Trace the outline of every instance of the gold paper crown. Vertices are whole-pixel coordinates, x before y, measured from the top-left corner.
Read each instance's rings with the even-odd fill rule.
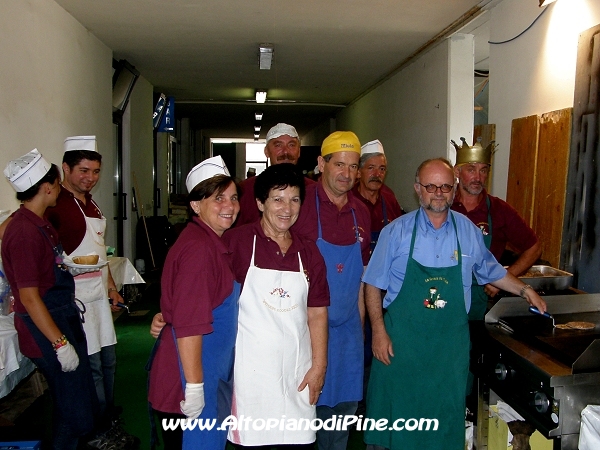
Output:
[[[460,137],[463,146],[459,146],[455,141],[451,140],[451,141],[457,152],[456,161],[456,165],[471,163],[481,163],[491,165],[491,158],[495,148],[495,141],[491,141],[485,149],[480,145],[481,138],[478,138],[476,144],[472,146],[468,145],[464,137]]]

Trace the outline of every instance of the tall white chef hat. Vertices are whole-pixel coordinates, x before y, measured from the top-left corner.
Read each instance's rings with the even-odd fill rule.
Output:
[[[221,156],[214,156],[203,161],[194,167],[188,174],[186,180],[186,186],[189,193],[201,182],[210,178],[216,175],[222,175],[231,176]]]
[[[361,150],[361,156],[371,153],[380,153],[384,154],[384,149],[380,141],[378,140],[374,140],[362,145]]]
[[[97,147],[96,136],[73,136],[65,139],[64,146],[64,152],[71,151],[83,150],[88,151],[93,151],[97,152]]]
[[[24,192],[33,186],[45,176],[51,168],[51,164],[39,153],[37,149],[33,150],[22,156],[8,163],[4,170],[4,174],[16,192]]]

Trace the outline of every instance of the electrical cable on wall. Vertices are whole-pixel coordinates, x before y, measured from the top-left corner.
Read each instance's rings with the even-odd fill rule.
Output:
[[[548,9],[548,7],[546,7],[527,28],[520,33],[516,36],[510,39],[502,41],[496,42],[492,41],[488,41],[488,44],[492,44],[497,45],[507,43],[517,39],[530,29],[533,27],[533,26]]]

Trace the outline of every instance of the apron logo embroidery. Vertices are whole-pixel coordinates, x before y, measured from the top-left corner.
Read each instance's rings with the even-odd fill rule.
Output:
[[[278,296],[280,298],[289,298],[290,296],[287,291],[286,291],[282,288],[274,288],[270,293],[270,295],[274,296]]]
[[[478,226],[484,236],[486,236],[490,233],[485,229],[488,227],[488,224],[486,223],[479,223]]]
[[[294,310],[298,308],[299,305],[297,303],[288,308],[277,308],[272,305],[271,305],[265,300],[263,300],[263,304],[273,311],[278,312],[289,312]]]
[[[342,273],[344,268],[344,264],[343,263],[339,263],[336,265],[337,271],[337,272],[341,274]]]
[[[447,301],[440,299],[440,295],[435,287],[431,287],[429,290],[429,298],[424,299],[424,307],[431,309],[440,309],[445,307]]]

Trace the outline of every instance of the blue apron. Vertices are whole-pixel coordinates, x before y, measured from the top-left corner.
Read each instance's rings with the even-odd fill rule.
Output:
[[[370,251],[371,255],[374,250],[381,232],[381,230],[377,231],[371,231],[371,236]],[[386,205],[383,196],[380,195],[382,205],[383,219],[383,225],[384,227],[389,223],[387,215]]]
[[[75,371],[63,372],[51,343],[42,333],[27,313],[15,313],[24,323],[42,352],[42,358],[31,358],[47,380],[53,401],[53,415],[55,423],[59,422],[69,429],[69,433],[75,437],[83,435],[91,431],[94,425],[94,416],[98,411],[98,401],[89,363],[86,338],[82,325],[81,313],[76,304],[74,296],[75,288],[73,278],[62,264],[62,247],[59,243],[53,250],[55,261],[53,268],[55,283],[45,294],[42,300],[56,325],[75,349],[79,358],[79,364]],[[38,227],[43,236],[51,242],[42,228]]]
[[[358,297],[363,267],[356,216],[352,208],[356,238],[356,243],[349,245],[334,245],[322,239],[319,199],[316,194],[316,203],[318,223],[318,238],[316,243],[325,262],[327,270],[327,279],[330,292],[330,305],[328,309],[328,363],[324,386],[316,406],[327,406],[332,407],[342,402],[356,401],[361,400],[363,388],[363,335],[358,306]]]
[[[217,430],[223,420],[231,414],[231,410],[234,354],[238,320],[238,303],[241,284],[234,282],[233,291],[220,306],[213,310],[213,332],[202,336],[202,364],[204,375],[204,384],[205,406],[198,419],[216,419],[216,423],[212,430],[184,430],[183,435],[183,450],[222,450],[226,448],[227,430]],[[185,393],[185,380],[180,360],[179,361],[182,386]]]
[[[224,450],[226,445],[227,430],[217,430],[223,420],[230,415],[233,386],[233,373],[234,351],[237,331],[238,317],[238,303],[240,291],[240,284],[234,281],[232,293],[226,298],[222,304],[213,310],[213,332],[202,336],[202,358],[205,405],[201,414],[198,419],[217,419],[212,430],[184,430],[182,449]],[[155,448],[158,438],[152,407],[148,404],[151,429],[151,448]],[[154,358],[163,337],[164,327],[152,350],[145,369],[150,372]],[[183,392],[185,393],[185,379],[181,362],[178,355],[180,374]],[[177,342],[174,330],[171,327],[173,340],[177,349]],[[149,376],[148,378],[148,392],[149,390]]]

